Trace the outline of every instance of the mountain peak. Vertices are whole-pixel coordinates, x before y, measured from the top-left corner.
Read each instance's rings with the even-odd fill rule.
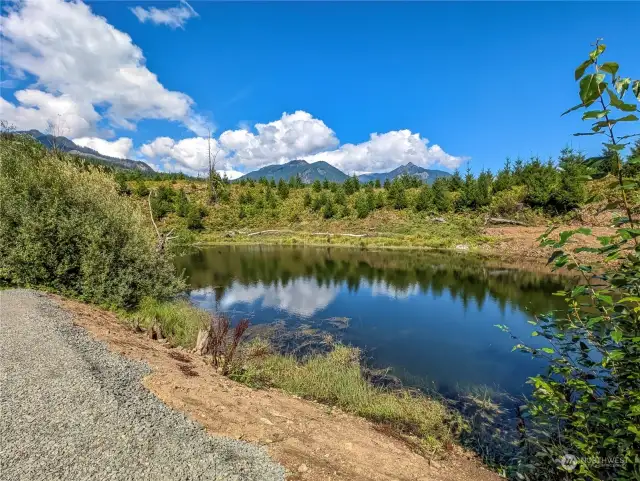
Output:
[[[414,167],[418,167],[418,166],[411,162],[409,162],[404,166],[406,167],[410,167],[408,168]]]

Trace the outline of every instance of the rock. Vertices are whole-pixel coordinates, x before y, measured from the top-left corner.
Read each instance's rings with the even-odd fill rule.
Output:
[[[469,250],[469,246],[465,244],[458,244],[460,245],[456,245],[455,248],[457,250]]]
[[[301,464],[298,468],[298,472],[303,473],[307,472],[308,471],[308,467],[304,464]]]
[[[441,469],[442,467],[442,465],[438,462],[434,460],[431,460],[430,462],[430,466],[436,469]]]

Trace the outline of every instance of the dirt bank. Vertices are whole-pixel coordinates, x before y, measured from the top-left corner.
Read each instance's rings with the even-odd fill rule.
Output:
[[[232,381],[214,372],[201,358],[183,350],[172,349],[133,331],[119,323],[115,315],[80,303],[54,297],[62,306],[74,315],[74,322],[85,328],[96,338],[106,342],[110,349],[132,359],[146,361],[153,373],[144,379],[145,385],[168,405],[185,413],[205,426],[209,432],[264,445],[272,457],[288,469],[287,478],[292,480],[397,481],[497,481],[500,477],[486,469],[470,454],[457,447],[452,448],[444,459],[431,462],[410,450],[406,444],[383,433],[370,422],[317,403],[306,401],[276,390],[255,390]]]

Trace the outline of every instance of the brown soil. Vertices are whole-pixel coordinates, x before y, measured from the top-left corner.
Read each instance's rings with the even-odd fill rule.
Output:
[[[544,264],[553,251],[551,247],[543,248],[539,247],[538,237],[548,230],[546,226],[529,227],[510,226],[506,227],[489,227],[485,229],[485,234],[496,239],[496,241],[489,250],[491,255],[496,255],[508,262],[516,261],[526,265],[531,263]],[[596,237],[615,234],[615,229],[608,227],[590,227],[593,235],[588,237],[577,233],[569,242],[569,250],[572,244],[576,247],[581,246],[600,247]],[[557,238],[559,232],[574,229],[578,226],[562,226],[555,231],[552,237]],[[581,259],[588,260],[589,256],[581,253]]]
[[[384,434],[380,428],[367,421],[320,404],[301,399],[277,390],[256,390],[228,379],[218,374],[200,357],[181,349],[174,349],[134,331],[120,323],[114,314],[74,301],[52,296],[66,309],[74,314],[76,324],[85,328],[96,338],[107,343],[109,349],[129,358],[147,362],[154,371],[143,381],[147,387],[168,405],[183,412],[203,425],[209,432],[264,445],[272,457],[286,467],[289,480],[400,481],[497,481],[500,477],[482,466],[476,458],[459,447],[452,448],[442,460],[430,461],[414,452],[402,441]]]

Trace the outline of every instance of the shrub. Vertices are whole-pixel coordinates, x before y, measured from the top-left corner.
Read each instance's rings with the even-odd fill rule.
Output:
[[[334,217],[336,215],[336,211],[333,202],[329,199],[328,198],[324,205],[323,212],[323,216],[325,219],[329,219]]]
[[[371,209],[366,194],[361,192],[356,196],[355,203],[355,208],[356,214],[358,218],[366,218],[369,214]]]
[[[81,168],[71,163],[68,156],[57,157],[48,152],[34,140],[24,136],[0,139],[1,150],[12,154],[3,156],[0,172],[0,281],[21,286],[43,286],[76,296],[88,301],[120,307],[133,307],[145,296],[165,298],[184,288],[169,260],[156,250],[155,235],[148,218],[148,212],[144,212],[131,200],[118,194],[117,185],[113,179],[96,167],[86,166]]]
[[[418,196],[416,200],[415,210],[419,212],[427,211],[433,208],[434,199],[433,190],[432,188],[425,184],[420,190]]]

